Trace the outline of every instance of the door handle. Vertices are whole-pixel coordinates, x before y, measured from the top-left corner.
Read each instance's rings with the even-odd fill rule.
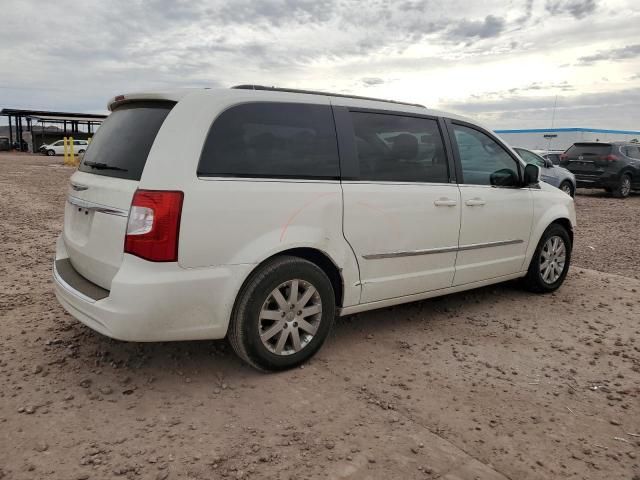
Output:
[[[443,197],[434,201],[434,205],[437,206],[443,206],[452,207],[457,205],[457,202],[458,201]]]
[[[471,198],[473,199],[466,200],[465,203],[468,206],[482,206],[486,204],[487,203],[483,200],[479,198]]]

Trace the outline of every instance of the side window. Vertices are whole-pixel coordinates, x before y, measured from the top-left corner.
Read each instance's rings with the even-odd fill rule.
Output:
[[[359,180],[443,183],[449,183],[447,160],[437,120],[386,114],[354,112],[352,114],[360,173]]]
[[[627,146],[626,149],[626,155],[634,159],[640,159],[640,147],[634,146]]]
[[[511,186],[517,186],[519,182],[519,172],[517,163],[504,148],[489,136],[477,130],[464,126],[454,124],[453,127],[459,152],[463,176],[463,183],[476,185]]]
[[[238,105],[223,112],[214,122],[205,141],[198,168],[198,174],[205,176],[218,176],[339,179],[339,165],[336,134],[331,110],[328,105],[309,105],[305,104],[264,102]]]

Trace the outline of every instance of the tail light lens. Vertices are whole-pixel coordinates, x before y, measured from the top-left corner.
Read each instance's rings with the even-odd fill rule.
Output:
[[[180,191],[167,191],[137,190],[133,198],[127,226],[125,241],[124,252],[155,262],[173,262],[178,260],[178,241],[181,213],[184,194]]]
[[[610,162],[617,161],[618,159],[619,158],[615,155],[611,154],[605,156],[601,156],[601,160],[607,161]]]
[[[563,161],[568,159],[568,155],[565,153],[561,153],[559,157],[560,161]]]

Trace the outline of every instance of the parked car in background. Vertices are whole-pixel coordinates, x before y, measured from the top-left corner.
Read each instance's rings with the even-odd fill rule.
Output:
[[[109,104],[110,114],[96,134],[77,171],[71,176],[62,235],[58,239],[53,271],[57,299],[70,314],[96,331],[124,341],[154,341],[228,338],[235,352],[249,364],[268,371],[294,367],[314,355],[328,336],[335,317],[443,295],[519,278],[529,290],[542,294],[560,288],[569,269],[576,218],[573,199],[540,180],[540,167],[527,164],[491,131],[467,119],[417,105],[325,93],[243,85],[233,89],[210,89],[116,96]]]
[[[7,137],[0,137],[0,151],[9,151],[11,150],[11,146],[10,139]]]
[[[551,161],[553,165],[560,165],[560,155],[564,153],[564,150],[530,150],[539,155],[543,158]]]
[[[532,151],[524,148],[515,147],[514,149],[527,164],[531,164],[538,165],[541,169],[541,177],[543,181],[561,190],[571,197],[575,196],[576,186],[576,180],[574,174],[562,167],[554,165],[549,159],[546,159]]]
[[[578,187],[589,188],[601,188],[619,198],[628,197],[632,190],[640,189],[640,147],[637,143],[619,142],[604,143],[596,142],[574,143],[561,157],[561,165],[575,174]]]
[[[64,154],[64,141],[60,140],[53,143],[49,144],[42,145],[39,149],[40,152],[49,156],[60,155]],[[81,154],[85,152],[88,146],[88,140],[79,140],[74,139],[74,154]]]

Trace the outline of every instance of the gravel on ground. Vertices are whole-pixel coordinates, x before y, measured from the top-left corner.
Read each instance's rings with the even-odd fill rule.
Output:
[[[59,159],[5,154],[0,156],[0,432],[0,479],[262,479],[342,478],[365,479],[552,479],[640,478],[640,286],[636,240],[640,231],[640,195],[623,201],[595,193],[578,194],[575,263],[564,286],[553,295],[533,296],[510,283],[339,319],[325,347],[305,367],[278,374],[261,374],[242,364],[224,341],[135,344],[111,340],[78,323],[59,306],[52,291],[51,264],[55,240],[61,229],[63,205],[71,169],[60,165]]]

